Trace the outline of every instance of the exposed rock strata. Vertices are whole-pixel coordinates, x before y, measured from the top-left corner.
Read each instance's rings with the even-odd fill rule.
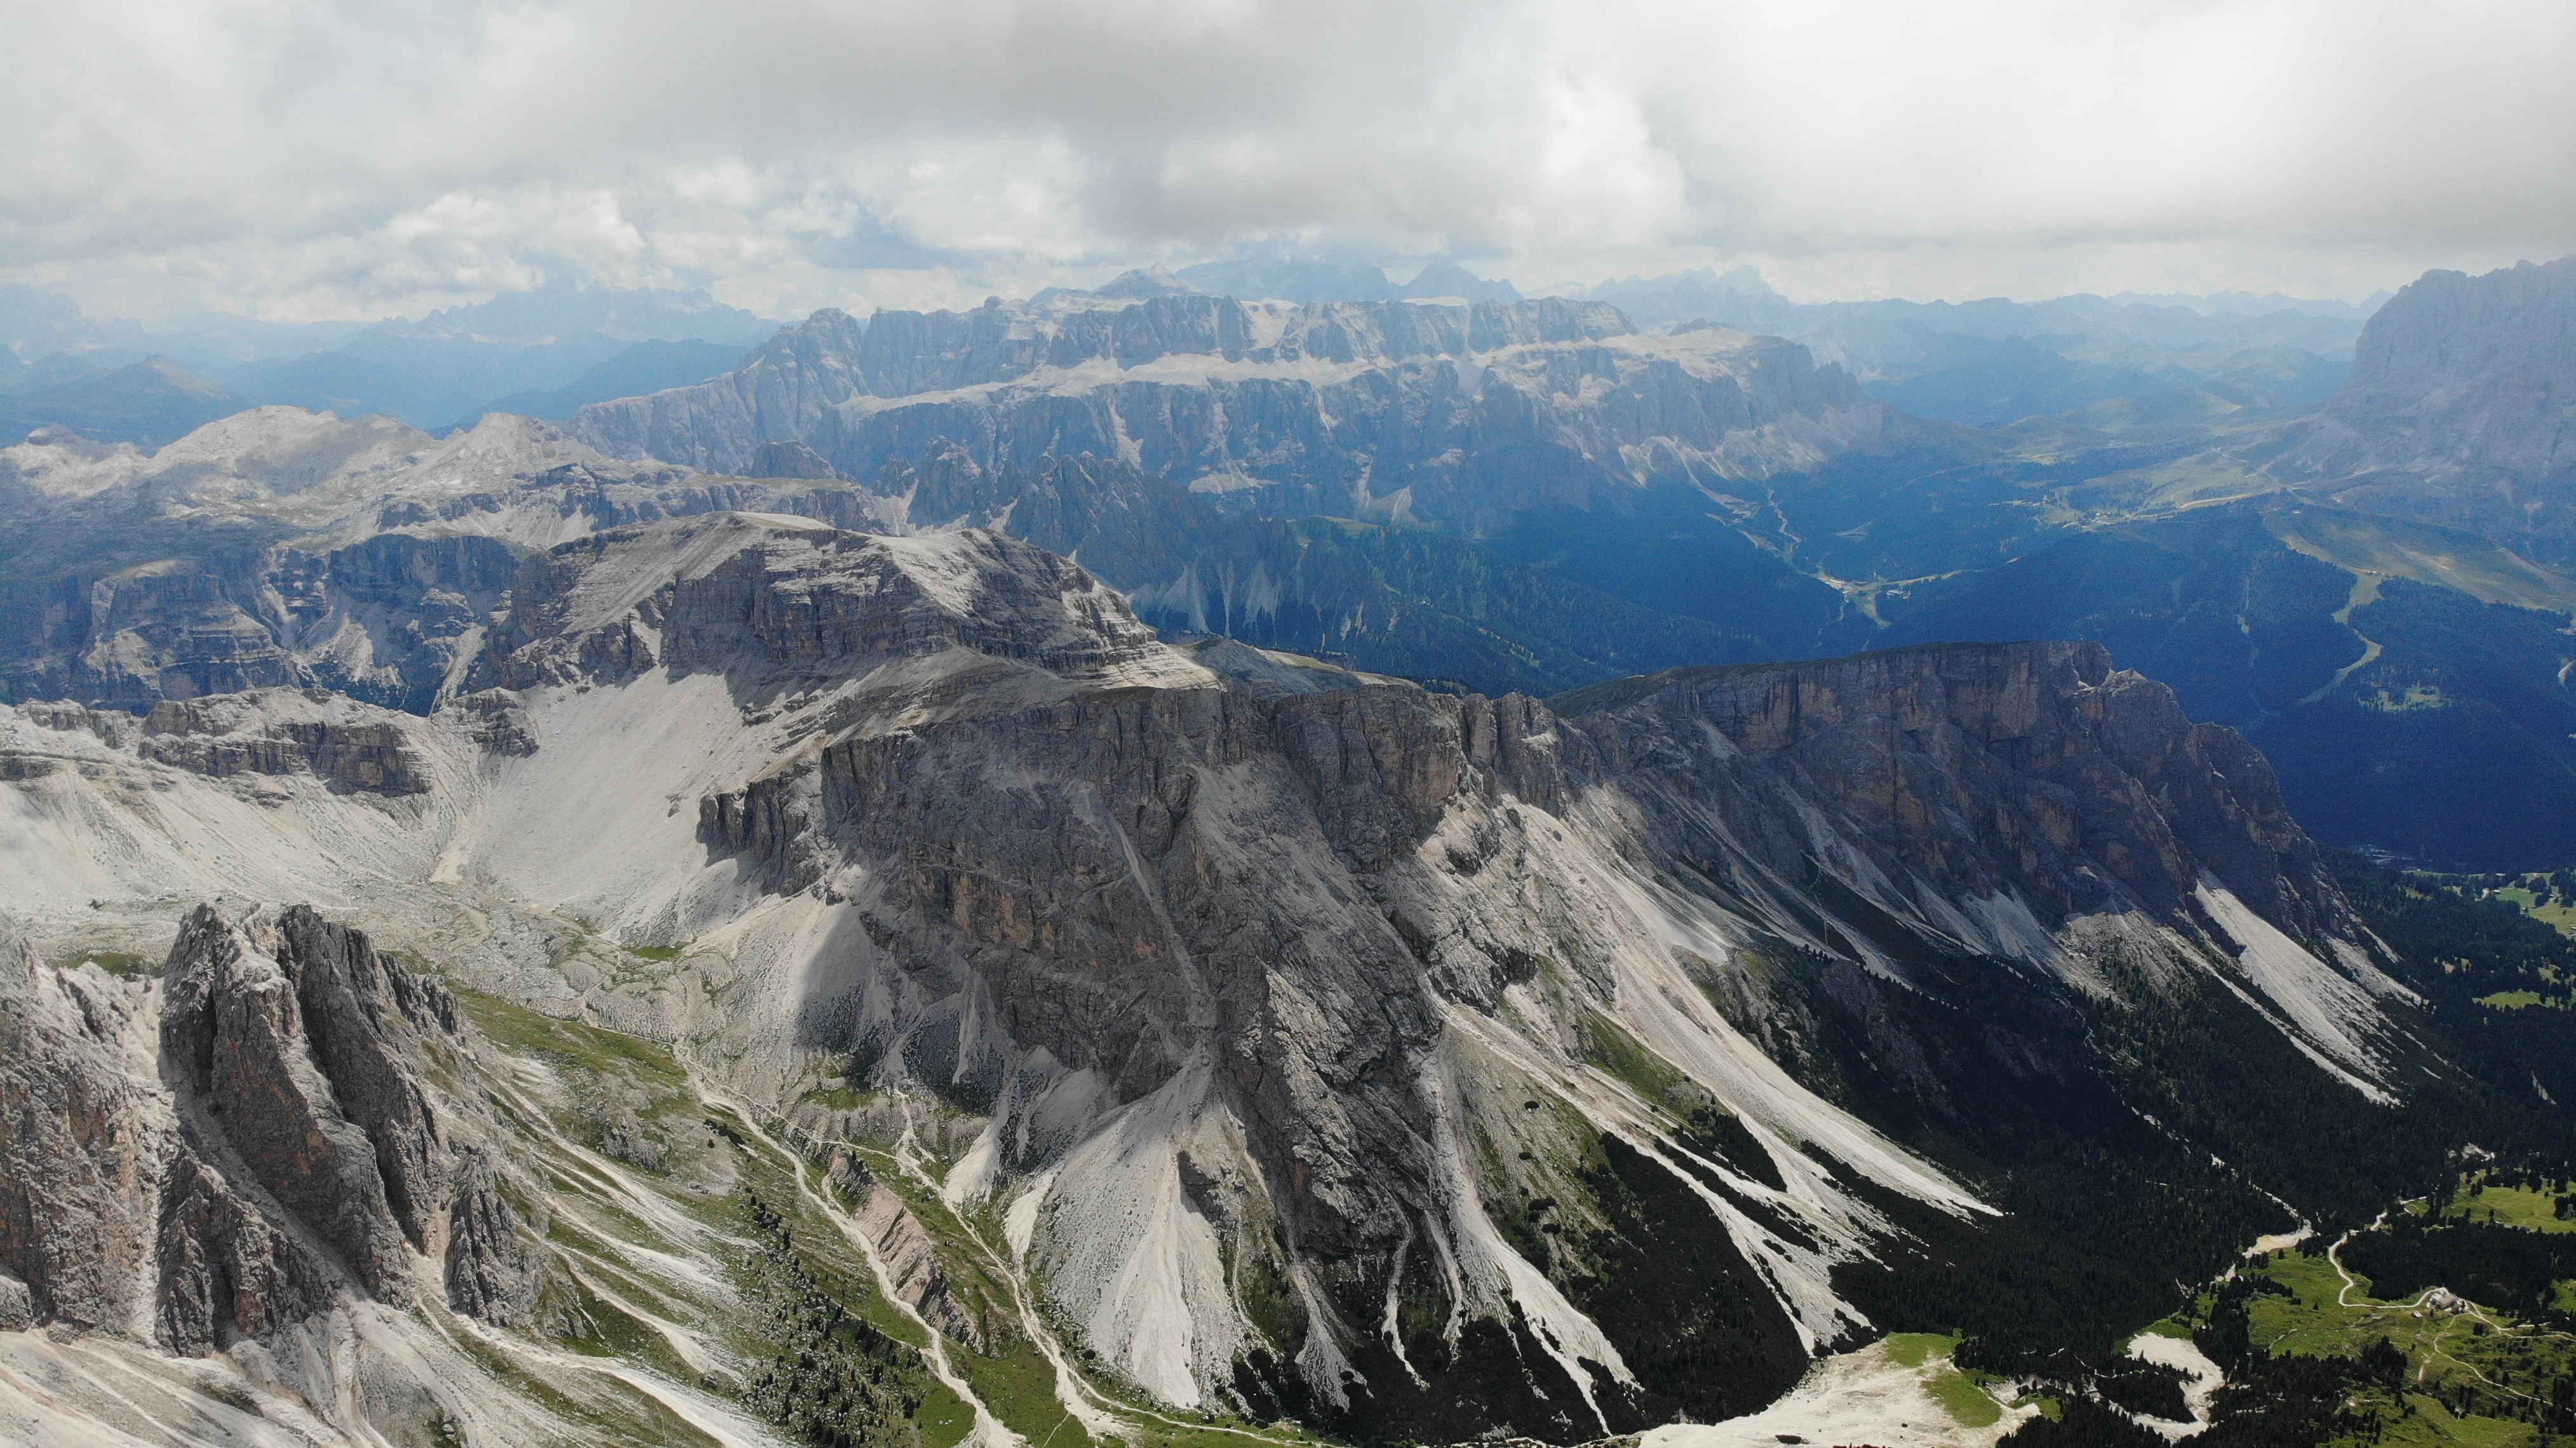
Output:
[[[424,794],[432,788],[436,770],[413,732],[419,722],[311,687],[254,691],[182,701],[162,700],[146,718],[59,701],[22,704],[17,715],[36,730],[37,746],[11,751],[5,764],[15,778],[40,778],[64,767],[97,769],[97,751],[79,748],[51,751],[40,744],[45,734],[84,734],[114,754],[212,779],[312,779],[334,792],[367,794],[390,799]],[[507,733],[507,705],[488,700],[474,717],[500,741]]]
[[[1046,455],[1129,459],[1149,473],[1263,515],[1417,518],[1477,532],[1529,506],[1591,504],[1659,475],[1736,477],[1805,466],[1882,437],[1893,418],[1838,369],[1817,369],[1798,345],[1711,329],[1645,339],[1607,306],[1564,302],[1316,304],[1300,307],[1199,296],[1159,296],[1127,306],[1004,304],[962,313],[879,312],[864,325],[828,310],[773,340],[735,373],[695,386],[584,408],[572,431],[614,456],[666,458],[722,471],[747,471],[765,443],[800,441],[855,479],[954,439],[984,465],[1032,468]]]
[[[59,1321],[147,1338],[153,1333],[155,1205],[170,1165],[175,1133],[166,1102],[151,1074],[152,995],[146,985],[113,977],[93,966],[59,972],[44,965],[17,931],[0,918],[0,1264],[31,1321]]]
[[[1381,1293],[1418,1294],[1474,1317],[1500,1299],[1407,1276],[1407,1245],[1432,1232],[1465,1248],[1480,1214],[1438,1164],[1452,1132],[1501,1129],[1443,1078],[1495,1069],[1469,1040],[1531,1034],[1543,1059],[1590,1033],[1597,1012],[1680,1061],[1735,1031],[1757,1029],[1785,985],[1751,975],[1735,953],[1751,945],[1859,964],[1862,996],[1916,977],[1924,951],[2103,990],[2112,975],[2173,990],[2239,969],[2279,1030],[2369,1093],[2399,1046],[2371,1000],[2396,988],[2353,956],[2355,932],[2257,755],[2228,730],[2191,726],[2163,687],[2117,671],[2089,644],[1931,648],[1769,668],[1682,672],[1548,705],[1374,685],[1263,698],[1237,687],[1083,691],[1006,709],[894,718],[854,703],[790,761],[700,802],[699,839],[769,882],[857,912],[803,1028],[888,1086],[915,1081],[993,1117],[993,1172],[1096,1172],[1102,1193],[1126,1171],[1063,1127],[1094,1114],[1174,1133],[1203,1177],[1250,1187],[1194,1214],[1211,1225],[1272,1212],[1311,1325],[1297,1365],[1317,1392],[1366,1344]],[[1102,1350],[1180,1402],[1193,1395],[1111,1274],[1119,1250],[1153,1250],[1097,1214],[1135,1211],[1074,1193],[1041,1213],[1038,1257]],[[1965,1195],[1779,1078],[1710,1088],[1756,1133],[1728,1149],[1749,1181],[1817,1170],[1783,1143],[1834,1139],[1864,1173],[1962,1211]],[[1228,1323],[1224,1289],[1186,1284],[1198,1382],[1222,1382],[1241,1354],[1294,1351],[1291,1337]],[[1829,1341],[1853,1319],[1785,1288],[1796,1313],[1763,1331]],[[1816,1267],[1775,1238],[1737,1236],[1782,1281]],[[1825,1207],[1808,1228],[1850,1253],[1872,1230]],[[1517,1300],[1565,1334],[1581,1316],[1521,1282]],[[744,680],[775,666],[775,644],[732,651]],[[1672,993],[1740,1001],[1733,1024]],[[1460,1350],[1408,1342],[1416,1366]],[[618,637],[623,624],[599,617],[586,637]]]
[[[870,1243],[895,1295],[942,1332],[980,1349],[986,1339],[981,1327],[951,1294],[930,1236],[900,1196],[848,1153],[835,1151],[827,1168],[828,1179],[856,1207],[855,1222]]]
[[[419,794],[430,789],[426,763],[402,726],[352,707],[345,699],[316,689],[183,701],[163,700],[143,723],[137,748],[142,757],[214,778],[247,773],[277,776],[306,773],[335,787],[392,795]]]
[[[957,650],[1080,681],[1205,679],[1163,647],[1117,595],[1068,560],[985,530],[911,538],[866,537],[812,524],[729,515],[608,531],[530,558],[521,570],[511,622],[495,635],[470,682],[521,690],[588,679],[623,680],[658,667],[677,675],[718,672],[773,691],[802,676],[828,681],[856,677],[877,661]]]

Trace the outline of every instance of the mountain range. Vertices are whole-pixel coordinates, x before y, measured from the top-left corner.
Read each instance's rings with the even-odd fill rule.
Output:
[[[0,431],[14,437],[44,425],[68,426],[88,439],[158,448],[215,419],[253,406],[285,404],[355,416],[378,412],[424,428],[448,430],[496,410],[560,419],[585,403],[671,386],[727,371],[774,325],[698,293],[624,290],[558,282],[535,290],[371,326],[269,324],[220,314],[188,319],[157,335],[131,322],[93,324],[67,299],[20,287],[0,289]]]
[[[2337,849],[2474,869],[2557,869],[2576,848],[2555,380],[2566,264],[2419,280],[2375,310],[2122,302],[1800,310],[1741,274],[1662,285],[1783,319],[1788,336],[1577,299],[1265,261],[943,312],[820,313],[778,330],[693,298],[558,291],[372,330],[260,375],[331,380],[379,364],[444,397],[520,380],[568,417],[234,409],[153,447],[49,421],[0,462],[0,1435],[52,1443],[868,1443],[872,1448],[1367,1443],[1844,1441],[1859,1403],[1918,1442],[2271,1441],[2296,1397],[2230,1330],[2249,1256],[2342,1239],[2481,1162],[2544,1174],[2575,1158],[2574,947],[2545,924]],[[1890,398],[1977,347],[2132,367],[2157,386],[1973,426]],[[2330,392],[2305,366],[2341,336],[2356,360]],[[2325,1356],[2310,1376],[2359,1384],[2379,1360]]]

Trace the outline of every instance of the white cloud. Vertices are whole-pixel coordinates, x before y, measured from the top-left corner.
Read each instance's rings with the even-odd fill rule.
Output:
[[[941,4],[528,0],[457,4],[0,0],[0,278],[66,285],[94,305],[158,312],[205,302],[287,316],[409,311],[570,273],[648,284],[703,284],[765,309],[957,300],[1263,240],[1387,257],[1455,250],[1526,283],[1752,259],[1797,293],[1950,295],[2241,286],[2359,294],[2432,265],[2477,266],[2576,248],[2576,11],[2558,0],[2139,3],[1400,3],[1126,0],[954,0]]]

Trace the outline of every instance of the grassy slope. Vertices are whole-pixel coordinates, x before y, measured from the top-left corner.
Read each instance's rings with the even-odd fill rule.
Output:
[[[2457,1316],[2420,1310],[2413,1301],[2392,1304],[2370,1297],[2368,1279],[2356,1277],[2352,1291],[2326,1256],[2282,1253],[2247,1272],[2287,1289],[2287,1294],[2254,1297],[2249,1311],[2253,1344],[2280,1356],[2353,1357],[2385,1338],[2408,1357],[2403,1390],[2367,1383],[2346,1402],[2347,1431],[2332,1440],[2335,1444],[2517,1445],[2538,1443],[2538,1431],[2532,1424],[2474,1413],[2455,1414],[2447,1396],[2458,1390],[2546,1394],[2545,1383],[2576,1371],[2576,1335],[2551,1331],[2490,1309]]]

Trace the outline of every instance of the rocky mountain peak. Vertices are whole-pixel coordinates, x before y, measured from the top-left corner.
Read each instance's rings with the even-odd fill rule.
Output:
[[[476,1125],[427,1083],[433,1057],[470,1058],[472,1036],[452,993],[374,950],[365,936],[302,907],[232,913],[203,904],[185,918],[158,981],[42,966],[13,934],[0,943],[0,1030],[9,1036],[0,1085],[9,1154],[0,1184],[0,1300],[22,1293],[28,1318],[109,1327],[187,1354],[254,1340],[297,1352],[303,1324],[350,1294],[397,1300],[418,1286],[496,1322],[525,1311],[531,1286],[526,1249]]]
[[[609,530],[527,559],[521,570],[510,619],[476,667],[475,687],[527,688],[546,680],[629,677],[648,668],[717,673],[766,688],[791,678],[816,682],[856,680],[883,662],[955,650],[1020,664],[1084,684],[1204,684],[1211,677],[1162,645],[1121,596],[1069,560],[984,528],[896,537],[846,533],[810,519],[766,513],[726,513]]]
[[[2274,466],[2275,473],[2332,489],[2337,499],[2373,510],[2468,528],[2513,545],[2556,567],[2576,559],[2576,443],[2568,398],[2576,393],[2576,256],[2541,265],[2526,262],[2475,277],[2452,271],[2429,271],[2373,313],[2358,340],[2354,372],[2306,436]]]

